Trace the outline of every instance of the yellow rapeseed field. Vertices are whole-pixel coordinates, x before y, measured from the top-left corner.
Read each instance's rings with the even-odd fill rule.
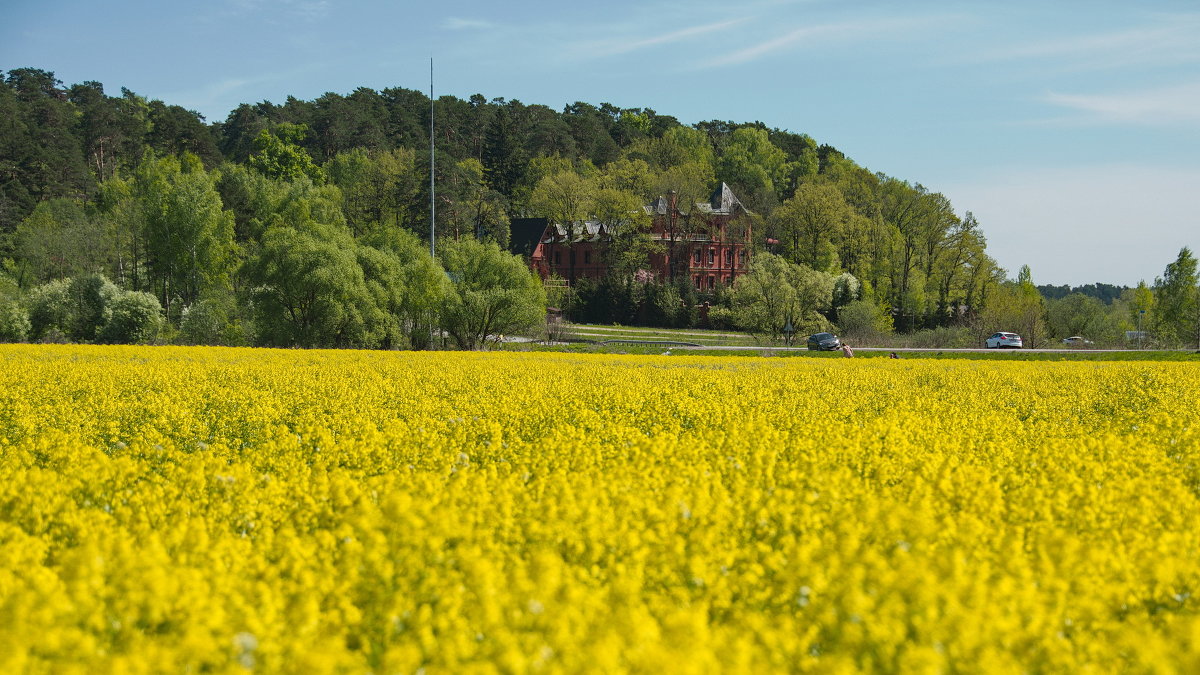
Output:
[[[419,353],[73,346],[0,346],[0,672],[316,672],[451,673],[597,672],[1200,673],[1200,373],[1191,364],[659,357],[499,353]]]

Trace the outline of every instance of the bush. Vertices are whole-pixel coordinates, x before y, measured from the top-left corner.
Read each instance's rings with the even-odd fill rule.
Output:
[[[904,342],[906,346],[914,348],[959,348],[980,347],[981,343],[974,332],[967,326],[954,326],[920,330],[906,336]]]
[[[162,324],[162,309],[157,299],[150,293],[133,291],[119,294],[111,303],[109,321],[100,329],[99,338],[100,342],[127,344],[150,342],[157,337]]]
[[[218,345],[224,343],[225,332],[230,322],[224,303],[214,299],[205,299],[197,302],[183,310],[179,338],[182,343],[196,345]]]
[[[122,292],[101,274],[89,274],[73,279],[68,286],[70,313],[68,318],[67,333],[75,341],[89,341],[97,338],[100,332],[109,321],[113,302]]]
[[[28,335],[31,341],[41,341],[52,333],[56,343],[69,332],[69,327],[72,321],[72,307],[69,291],[70,280],[56,280],[32,289],[28,300],[30,328]]]
[[[687,319],[687,309],[678,288],[674,285],[668,284],[646,284],[645,289],[645,295],[643,321],[645,325],[660,327],[677,327]]]
[[[852,337],[859,341],[876,339],[892,331],[892,323],[890,317],[879,307],[872,302],[864,300],[855,300],[837,309],[838,332],[845,337]]]
[[[32,330],[28,312],[17,303],[11,302],[0,302],[0,342],[22,342],[26,340]]]

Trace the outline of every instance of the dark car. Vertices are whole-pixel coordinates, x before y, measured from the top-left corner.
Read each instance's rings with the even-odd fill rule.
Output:
[[[836,335],[829,333],[818,333],[808,337],[807,342],[808,350],[831,351],[841,348],[841,342]]]

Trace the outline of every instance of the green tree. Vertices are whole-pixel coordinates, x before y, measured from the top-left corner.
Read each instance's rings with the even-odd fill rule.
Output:
[[[804,184],[798,187],[794,195],[773,211],[767,222],[769,230],[777,236],[783,245],[783,253],[790,261],[804,264],[814,269],[833,272],[839,265],[836,244],[854,213],[837,188],[830,184]]]
[[[510,223],[505,208],[505,201],[501,194],[486,185],[484,166],[473,157],[457,162],[455,174],[459,183],[449,214],[454,233],[462,232],[481,240],[493,241],[503,248],[507,248],[510,237]]]
[[[582,223],[591,215],[595,199],[595,183],[573,171],[564,170],[545,177],[538,182],[531,196],[531,207],[537,215],[546,218],[551,224],[559,226],[563,232],[561,243],[569,249],[575,244],[582,235]],[[567,281],[575,282],[575,256],[569,256]]]
[[[312,157],[301,145],[307,134],[307,128],[303,125],[283,123],[270,130],[263,129],[254,141],[253,151],[246,162],[249,166],[269,178],[291,182],[304,178],[318,184],[324,180],[323,172],[313,161]]]
[[[733,132],[717,163],[717,176],[730,185],[752,210],[764,213],[770,212],[779,202],[778,190],[787,184],[788,167],[786,154],[772,143],[766,130],[751,127],[742,127]]]
[[[932,272],[934,264],[932,255],[945,240],[947,231],[958,221],[947,199],[940,194],[928,192],[923,186],[888,178],[881,183],[879,191],[880,211],[883,220],[894,232],[890,270],[891,304],[898,310],[902,328],[911,329],[923,320],[927,311],[926,298],[936,296],[936,280]]]
[[[1142,279],[1136,287],[1122,293],[1122,299],[1126,301],[1126,305],[1128,309],[1128,325],[1133,329],[1143,332],[1150,330],[1155,324],[1155,298],[1153,290]],[[1139,339],[1139,343],[1144,342]]]
[[[357,259],[353,240],[347,231],[309,220],[290,225],[275,225],[266,230],[259,253],[247,262],[247,276],[253,287],[258,339],[265,345],[311,347],[371,347],[368,323],[376,310]]]
[[[593,205],[595,218],[608,234],[602,253],[611,273],[620,276],[631,276],[639,270],[648,269],[650,256],[661,251],[661,245],[651,239],[651,219],[643,207],[642,200],[633,192],[612,188],[601,188],[596,191]]]
[[[987,334],[997,331],[1010,331],[1019,333],[1022,337],[1024,346],[1034,348],[1041,346],[1047,337],[1045,301],[1032,281],[1030,269],[1027,265],[1021,268],[1016,282],[1008,282],[998,285],[989,295],[980,317],[982,330]]]
[[[1197,272],[1197,260],[1188,247],[1184,247],[1180,251],[1176,260],[1168,264],[1162,277],[1156,279],[1154,289],[1155,315],[1159,338],[1175,344],[1194,344],[1200,351],[1200,277]]]
[[[120,290],[101,274],[90,274],[77,277],[71,280],[67,287],[68,305],[67,335],[74,341],[94,341],[111,318],[113,301],[120,295]]]
[[[88,170],[78,133],[77,112],[54,73],[30,68],[18,68],[9,71],[0,85],[0,235],[10,235],[17,223],[30,213],[39,202],[56,197],[69,197],[88,194],[94,185]],[[8,250],[0,250],[0,255],[7,254]]]
[[[696,229],[703,227],[703,220],[694,212],[697,203],[707,201],[715,178],[711,166],[700,162],[689,162],[667,169],[659,174],[653,184],[652,194],[663,197],[663,231],[667,256],[670,263],[669,276],[674,279],[686,276],[688,261],[691,255],[689,235]]]
[[[29,338],[32,327],[27,309],[21,301],[21,294],[18,283],[0,268],[0,342],[22,342]]]
[[[98,342],[113,344],[135,344],[151,342],[158,336],[163,320],[161,306],[152,294],[138,291],[125,291],[118,294],[111,299],[108,319],[97,333]]]
[[[411,233],[400,230],[378,231],[366,239],[366,243],[393,256],[399,264],[399,279],[382,281],[387,300],[381,306],[394,316],[409,346],[418,349],[428,348],[439,325],[439,315],[452,290],[450,282],[439,262],[429,255],[427,245]]]
[[[17,274],[23,284],[39,284],[54,279],[64,279],[88,272],[98,272],[104,268],[110,243],[104,236],[104,230],[91,216],[83,205],[73,199],[55,198],[40,203],[17,227],[15,253],[18,261]]]
[[[774,340],[782,339],[784,328],[789,325],[798,335],[828,328],[830,324],[821,313],[830,310],[835,281],[831,275],[788,262],[783,257],[763,252],[755,256],[746,275],[738,278],[730,293],[733,321],[741,329],[761,339]]]
[[[496,244],[465,239],[444,243],[439,256],[453,285],[441,315],[443,328],[461,349],[476,349],[494,336],[518,334],[536,329],[545,322],[546,296],[541,282],[529,269],[521,257],[502,251]]]
[[[891,318],[884,309],[869,300],[856,300],[837,308],[838,329],[843,336],[853,338],[856,342],[869,341],[892,332],[893,328]]]
[[[144,160],[135,180],[135,192],[143,201],[144,231],[149,287],[155,292],[168,316],[172,316],[173,304],[178,300],[184,307],[200,299],[202,294],[227,290],[231,282],[237,251],[234,241],[234,215],[224,209],[213,176],[207,173],[196,158],[185,155],[181,162],[172,157]]]
[[[1117,341],[1119,329],[1119,318],[1110,316],[1104,303],[1096,298],[1079,293],[1073,293],[1061,299],[1046,302],[1047,322],[1051,335],[1059,339],[1072,336],[1082,336],[1090,340],[1110,344]]]
[[[73,306],[69,289],[70,279],[57,279],[32,289],[26,300],[29,315],[30,327],[28,333],[30,341],[50,339],[61,341],[66,338],[73,322]]]
[[[709,138],[701,131],[690,127],[678,126],[666,131],[661,137],[643,139],[631,145],[625,152],[625,156],[637,160],[645,161],[653,170],[660,171],[690,163],[701,163],[711,167],[716,160]]]

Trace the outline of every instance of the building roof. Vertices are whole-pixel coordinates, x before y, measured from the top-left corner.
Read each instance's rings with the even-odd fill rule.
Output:
[[[722,182],[712,195],[708,204],[700,203],[697,204],[701,211],[716,215],[731,215],[735,213],[739,210],[745,212],[749,212],[736,196],[726,183]]]
[[[510,252],[521,255],[530,256],[540,241],[546,229],[547,223],[547,218],[513,218],[510,222],[510,237],[509,248]]]
[[[712,194],[708,202],[695,202],[695,212],[711,215],[733,215],[739,212],[749,213],[748,209],[743,205],[726,183],[722,182],[718,188]],[[648,215],[667,215],[670,203],[666,197],[660,196],[656,199],[643,207]]]
[[[597,220],[593,219],[584,221],[574,221],[573,243],[583,241],[594,240],[619,228],[621,223],[607,225]],[[552,226],[554,230],[553,237],[554,241],[565,241],[568,235],[567,228],[562,224],[556,223]]]

